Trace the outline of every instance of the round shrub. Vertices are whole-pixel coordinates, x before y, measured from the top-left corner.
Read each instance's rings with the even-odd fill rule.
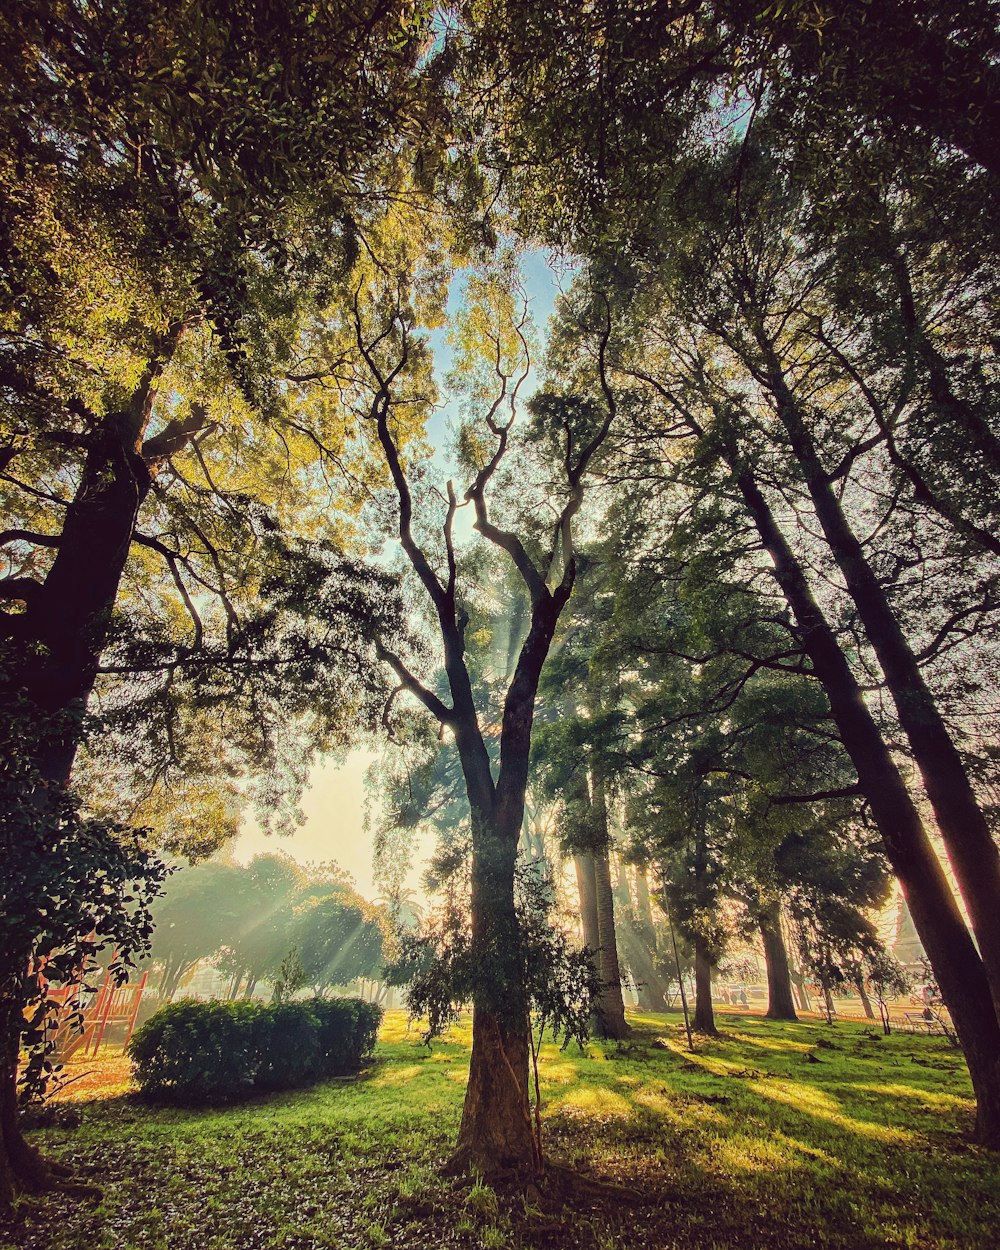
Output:
[[[231,1098],[249,1092],[255,1085],[260,1065],[256,1026],[263,1006],[251,1001],[230,1002],[184,999],[163,1007],[135,1032],[128,1046],[138,1084],[143,1091],[162,1097],[196,1101]]]

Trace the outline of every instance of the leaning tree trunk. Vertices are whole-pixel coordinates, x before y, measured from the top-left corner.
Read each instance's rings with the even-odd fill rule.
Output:
[[[600,846],[593,852],[598,923],[600,941],[599,966],[602,988],[598,1006],[603,1037],[619,1040],[630,1036],[631,1031],[625,1019],[614,908],[614,898],[610,868],[609,836],[606,798],[603,783],[596,770],[592,777],[592,797],[595,830]]]
[[[781,928],[780,905],[775,901],[760,914],[759,927],[763,945],[768,985],[768,1008],[765,1017],[770,1019],[796,1021],[797,1017],[794,1003],[789,963]]]
[[[928,796],[975,933],[999,1021],[1000,1012],[1000,854],[960,756],[885,591],[849,523],[808,430],[806,418],[785,383],[772,349],[768,351],[768,366],[780,416],[803,474],[820,525],[881,667]]]
[[[695,949],[695,974],[696,1000],[693,1027],[700,1032],[712,1035],[717,1034],[712,997],[712,962],[707,941],[701,936],[696,934],[694,943]]]
[[[794,615],[802,643],[825,690],[843,745],[853,762],[891,864],[899,880],[918,933],[947,1004],[964,1051],[977,1101],[977,1135],[983,1143],[1000,1148],[1000,1029],[984,967],[918,813],[846,659],[752,473],[731,453],[737,484],[774,565],[774,574]]]
[[[67,787],[82,733],[81,721],[92,691],[141,505],[150,489],[150,469],[142,453],[142,440],[150,418],[160,377],[179,340],[183,326],[169,328],[125,409],[108,413],[92,435],[76,492],[67,508],[54,559],[46,577],[26,599],[15,640],[23,650],[22,661],[5,677],[3,693],[15,700],[23,698],[40,713],[46,725],[37,740],[22,746],[40,780],[54,787]],[[21,1134],[15,1098],[21,1022],[16,992],[0,1006],[0,1016],[12,1035],[1,1038],[0,1089],[3,1119],[1,1174],[8,1189],[34,1191],[54,1183],[59,1169],[43,1163]],[[21,973],[15,969],[14,981],[19,984]]]
[[[852,982],[858,993],[866,1018],[870,1020],[876,1019],[876,1014],[873,1008],[865,986],[863,974],[859,971]]]

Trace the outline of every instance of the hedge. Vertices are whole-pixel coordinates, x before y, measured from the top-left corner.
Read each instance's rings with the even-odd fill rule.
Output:
[[[139,1090],[159,1098],[181,1101],[227,1101],[255,1092],[299,1087],[324,1078],[356,1071],[373,1051],[383,1011],[377,1004],[354,998],[316,999],[269,1005],[251,1001],[226,1002],[185,999],[165,1006],[135,1031],[128,1048]]]

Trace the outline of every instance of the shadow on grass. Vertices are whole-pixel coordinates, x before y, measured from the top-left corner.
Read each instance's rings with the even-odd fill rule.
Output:
[[[479,1187],[453,1187],[438,1171],[456,1136],[468,1068],[470,1033],[467,1020],[429,1051],[399,1013],[389,1013],[375,1063],[353,1082],[336,1081],[217,1109],[157,1108],[128,1096],[78,1103],[82,1120],[76,1130],[53,1128],[35,1134],[42,1148],[90,1170],[107,1194],[98,1207],[54,1205],[43,1233],[25,1222],[6,1245],[33,1250],[134,1250],[318,1250],[515,1247],[569,1250],[791,1250],[807,1246],[868,1250],[883,1246],[975,1250],[992,1248],[1000,1215],[996,1159],[966,1142],[973,1109],[960,1055],[939,1038],[881,1037],[855,1025],[779,1024],[753,1016],[723,1015],[719,1038],[700,1038],[689,1055],[679,1017],[638,1015],[628,1046],[591,1043],[584,1054],[545,1043],[541,1068],[545,1146],[551,1157],[594,1178],[618,1182],[637,1194],[636,1204],[594,1195],[561,1211],[543,1210],[528,1195],[507,1202]]]

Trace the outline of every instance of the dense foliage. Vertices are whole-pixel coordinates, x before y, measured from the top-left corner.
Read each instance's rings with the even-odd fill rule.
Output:
[[[344,998],[272,1003],[181,1000],[163,1008],[137,1030],[128,1046],[140,1090],[156,1098],[186,1102],[228,1101],[261,1090],[288,1089],[357,1070],[372,1053],[382,1013],[380,1006],[360,999]]]

